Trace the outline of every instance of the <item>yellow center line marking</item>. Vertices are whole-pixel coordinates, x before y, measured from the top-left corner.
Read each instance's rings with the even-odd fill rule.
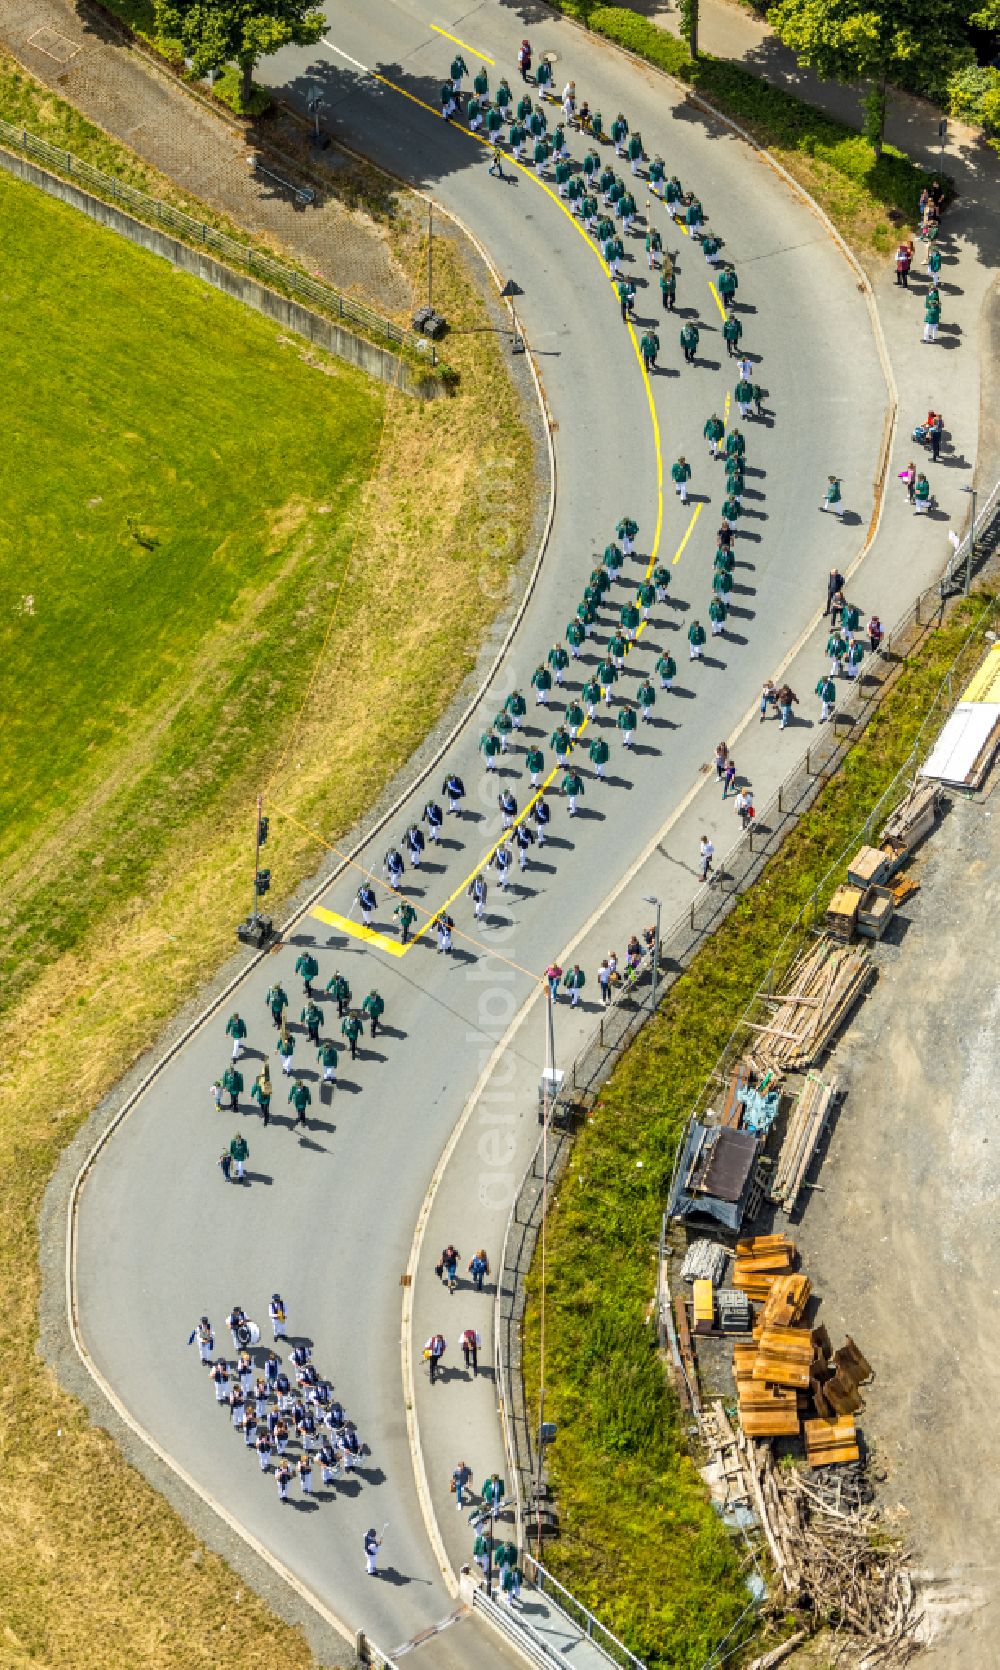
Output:
[[[456,44],[465,51],[469,52],[491,65],[495,65],[495,60],[490,56],[471,46],[438,25],[431,24],[430,27],[436,32],[444,36]]]
[[[724,424],[728,424],[728,420],[731,406],[731,394],[729,390],[727,390],[725,397],[723,418]]]
[[[334,926],[353,937],[375,946],[391,955],[401,957],[409,947],[385,934],[361,924],[356,923],[341,914],[319,905],[312,907],[309,914],[325,924]]]
[[[725,307],[714,282],[709,279],[709,287],[711,291],[722,317],[726,318],[726,312]]]
[[[699,502],[695,507],[687,529],[672,560],[673,565],[678,562],[692,533],[703,508],[703,503]]]
[[[389,940],[399,956],[405,954],[432,927],[435,916],[447,910],[480,872],[487,868],[497,850],[526,818],[560,771],[568,769],[569,756],[555,765],[513,822],[509,830],[504,831],[463,881],[434,912],[428,912],[426,921],[405,947]],[[650,378],[643,361],[637,333],[630,319],[627,326],[646,392],[653,433],[657,481],[657,517],[646,573],[648,579],[655,564],[661,540],[664,509],[662,448],[660,431]],[[552,187],[539,177],[534,168],[505,153],[507,160],[546,194],[567,218],[596,257],[610,282],[611,274],[596,242]],[[324,37],[323,42],[331,52],[346,59],[364,73],[439,119],[441,113],[424,100],[349,56]],[[483,147],[493,148],[493,141],[474,133],[454,118],[449,125]],[[338,918],[348,931],[360,937],[360,930],[346,918]],[[574,736],[577,741],[590,722],[586,718]],[[447,36],[461,46],[465,45],[454,36]],[[647,623],[643,622],[637,631],[641,634]],[[448,33],[432,25],[440,34]],[[687,227],[680,223],[685,236]]]

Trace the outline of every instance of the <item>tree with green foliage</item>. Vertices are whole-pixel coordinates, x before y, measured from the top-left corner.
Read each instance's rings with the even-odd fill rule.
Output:
[[[161,38],[179,41],[197,76],[217,72],[235,60],[241,72],[241,97],[246,107],[253,91],[253,71],[258,60],[289,44],[310,45],[319,40],[326,25],[323,13],[308,0],[155,0],[157,29]]]
[[[881,0],[881,4],[866,4],[866,0],[781,0],[768,11],[768,20],[780,39],[823,78],[851,82],[869,78],[871,85],[865,100],[865,132],[879,158],[883,148],[888,82],[919,62],[951,54],[957,35],[957,11],[944,0]]]

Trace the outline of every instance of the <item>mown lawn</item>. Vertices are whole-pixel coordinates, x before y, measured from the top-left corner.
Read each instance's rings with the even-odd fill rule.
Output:
[[[265,320],[4,175],[0,180],[0,249],[7,316],[18,321],[8,340],[8,387],[19,392],[5,434],[5,517],[0,533],[0,707],[6,716],[0,792],[8,813],[0,827],[2,1008],[15,1002],[34,965],[75,946],[98,915],[136,891],[167,834],[207,808],[257,739],[278,738],[301,692],[350,548],[361,483],[374,466],[385,397],[382,387],[346,367],[326,378]]]
[[[667,995],[656,1016],[622,1058],[572,1152],[548,1225],[545,1384],[545,1414],[559,1426],[548,1460],[560,1513],[561,1537],[547,1546],[546,1563],[653,1670],[699,1670],[748,1603],[736,1551],[710,1507],[690,1454],[676,1397],[657,1355],[655,1333],[645,1319],[655,1288],[655,1254],[676,1149],[684,1124],[735,1023],[758,988],[780,943],[823,877],[906,761],[926,713],[971,627],[994,602],[986,595],[959,609],[950,624],[930,636],[843,765],[764,872]],[[536,1258],[524,1334],[525,1375],[530,1400],[538,1398],[540,1330]],[[981,632],[966,651],[970,670],[983,646]]]

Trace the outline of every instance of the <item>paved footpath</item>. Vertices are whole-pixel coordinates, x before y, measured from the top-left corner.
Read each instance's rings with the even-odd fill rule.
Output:
[[[724,851],[736,822],[705,773],[717,738],[737,735],[761,682],[784,662],[804,701],[791,731],[752,724],[733,746],[762,803],[802,748],[817,715],[808,697],[822,664],[820,632],[810,629],[830,566],[855,556],[872,511],[871,478],[885,399],[856,280],[813,216],[741,144],[676,97],[672,85],[558,19],[532,30],[592,99],[627,109],[648,144],[701,193],[739,268],[747,343],[761,358],[773,417],[746,428],[752,486],[738,550],[738,613],[702,665],[685,662],[683,627],[706,607],[722,472],[709,466],[700,426],[733,385],[701,254],[681,248],[681,305],[694,306],[706,331],[701,366],[681,370],[672,319],[651,393],[668,465],[682,450],[694,464],[704,515],[668,502],[662,550],[673,571],[670,606],[657,610],[628,666],[627,694],[663,647],[673,647],[681,674],[630,758],[602,715],[613,752],[610,782],[587,781],[581,816],[572,824],[556,794],[552,842],[505,899],[492,881],[487,924],[474,928],[463,884],[497,837],[496,780],[484,774],[475,741],[514,682],[522,686],[571,613],[592,558],[626,508],[638,517],[642,558],[657,517],[655,457],[644,383],[594,255],[552,198],[524,175],[516,188],[492,181],[472,143],[413,101],[433,102],[451,54],[426,6],[354,3],[337,5],[325,47],[279,55],[267,69],[294,99],[320,84],[337,122],[379,160],[406,172],[469,222],[525,293],[518,302],[556,420],[560,494],[550,551],[504,672],[448,758],[470,787],[468,813],[406,890],[424,912],[456,893],[457,955],[437,957],[426,936],[404,957],[356,932],[355,873],[332,885],[322,905],[348,925],[303,918],[286,947],[251,972],[231,1002],[250,1019],[253,1050],[273,1050],[262,996],[275,975],[283,978],[297,1019],[301,988],[291,966],[303,945],[316,946],[323,985],[339,965],[359,996],[378,983],[390,1023],[326,1097],[299,1029],[296,1061],[314,1096],[309,1132],[294,1136],[275,1058],[276,1118],[265,1132],[244,1105],[236,1117],[212,1112],[207,1089],[225,1063],[224,1014],[213,1016],[147,1094],[88,1180],[80,1214],[79,1297],[82,1328],[95,1358],[129,1408],[193,1474],[335,1609],[391,1648],[441,1620],[451,1607],[425,1535],[413,1481],[399,1363],[399,1277],[411,1275],[416,1346],[437,1326],[450,1335],[449,1375],[434,1389],[418,1374],[415,1410],[432,1496],[453,1565],[468,1557],[468,1538],[446,1490],[458,1450],[481,1477],[502,1458],[490,1376],[470,1385],[457,1365],[456,1331],[471,1323],[489,1338],[491,1296],[445,1294],[430,1269],[443,1243],[497,1250],[513,1187],[535,1136],[534,1099],[542,1048],[537,976],[552,956],[578,956],[591,981],[601,954],[650,917],[641,895],[658,894],[668,922],[691,896],[698,835],[707,828]],[[284,1508],[235,1446],[189,1352],[168,1384],[150,1378],[137,1348],[151,1304],[178,1341],[206,1306],[217,1324],[235,1299],[259,1315],[277,1285],[374,1451],[357,1487],[314,1512]],[[954,441],[934,484],[956,520],[958,481],[976,451],[973,402],[959,402],[959,361],[974,373],[973,353],[919,346],[918,298],[897,297],[901,407],[942,403]],[[888,623],[941,565],[944,523],[916,523],[894,493],[876,546],[849,590]],[[488,1095],[477,1100],[432,1207],[422,1262],[410,1268],[410,1244],[425,1190],[449,1134],[501,1041]],[[486,5],[442,25],[503,65],[512,63],[519,25]],[[250,1187],[224,1190],[212,1161],[238,1122],[251,1140]],[[361,1530],[389,1518],[389,1582],[366,1584],[358,1551]],[[845,526],[817,514],[818,488],[830,468],[843,475],[852,518]],[[595,1014],[559,1005],[556,1054],[566,1060]],[[969,309],[978,281],[973,255],[958,239],[947,245]],[[528,798],[522,743],[501,767],[521,804]],[[463,1624],[435,1638],[434,1663],[459,1662]],[[401,811],[393,838],[440,785],[443,768]],[[531,710],[528,721],[545,751],[551,722]],[[376,874],[389,833],[361,857]],[[136,1179],[155,1176],[158,1188],[136,1193]],[[641,291],[639,317],[659,318]],[[378,62],[382,82],[357,69]],[[954,401],[936,393],[953,376]]]

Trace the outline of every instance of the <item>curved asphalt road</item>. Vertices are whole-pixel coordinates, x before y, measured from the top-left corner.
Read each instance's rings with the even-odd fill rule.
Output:
[[[864,529],[830,531],[815,509],[828,468],[838,470],[866,526],[885,395],[855,276],[810,213],[744,148],[669,95],[664,82],[546,15],[533,44],[558,50],[557,83],[570,73],[608,122],[619,105],[701,199],[739,269],[745,346],[760,357],[774,423],[745,425],[750,473],[731,632],[690,669],[683,635],[694,608],[706,622],[723,470],[709,463],[701,425],[734,385],[703,257],[654,210],[667,247],[680,249],[679,302],[702,318],[701,364],[680,370],[679,317],[661,316],[656,281],[639,295],[638,317],[656,318],[664,348],[653,388],[665,468],[683,451],[694,465],[693,493],[711,497],[675,566],[670,606],[657,610],[622,683],[628,695],[664,645],[674,648],[680,679],[628,757],[602,713],[612,750],[609,784],[588,783],[581,816],[571,824],[558,794],[545,858],[502,898],[492,877],[488,926],[450,958],[436,956],[430,936],[401,958],[305,917],[289,943],[253,973],[148,1091],[93,1170],[80,1201],[78,1315],[88,1349],[129,1410],[187,1470],[344,1619],[392,1650],[453,1610],[421,1522],[409,1453],[399,1368],[399,1289],[418,1212],[432,1170],[497,1034],[534,990],[538,971],[576,933],[680,801],[814,612],[826,569],[854,554]],[[476,741],[507,693],[563,634],[592,563],[626,509],[640,522],[639,552],[647,559],[657,516],[656,454],[644,380],[597,257],[556,203],[524,175],[515,188],[488,178],[482,149],[397,92],[361,74],[343,53],[435,106],[454,47],[429,27],[434,22],[495,58],[490,82],[511,69],[522,27],[517,11],[481,5],[457,19],[428,5],[344,0],[331,9],[330,46],[281,54],[266,67],[299,98],[317,83],[344,134],[462,215],[524,292],[518,304],[557,427],[557,515],[541,576],[499,684],[448,756],[470,789],[467,814],[406,889],[421,909],[435,909],[461,885],[497,836],[496,794],[504,781],[527,800],[522,746],[487,781]],[[372,1449],[371,1464],[330,1503],[284,1506],[231,1432],[185,1339],[203,1309],[218,1326],[235,1300],[260,1319],[276,1286]],[[325,1102],[300,1032],[297,1059],[314,1097],[309,1135],[294,1136],[275,1057],[275,1120],[266,1132],[253,1114],[215,1115],[208,1090],[229,1056],[222,1028],[232,1006],[249,1019],[253,1049],[273,1048],[263,991],[280,975],[299,1015],[301,984],[291,971],[301,944],[316,945],[322,986],[339,965],[359,997],[376,982],[386,999],[388,1030],[342,1072],[335,1098]],[[238,1123],[250,1141],[249,1187],[225,1189],[213,1161]],[[388,1520],[387,1581],[366,1580],[360,1546],[364,1528]],[[670,563],[690,523],[665,480],[662,557]],[[419,1651],[441,1667],[468,1661],[463,1624]],[[358,876],[334,883],[323,905],[349,916]],[[151,1373],[148,1315],[159,1317],[160,1369]],[[412,816],[441,785],[443,768],[413,798]],[[471,933],[471,905],[460,892],[452,914]],[[462,1308],[486,1331],[489,1299]],[[387,837],[365,857],[377,872]],[[631,269],[647,277],[639,239]],[[475,1662],[487,1663],[492,1647],[480,1641]],[[551,720],[538,727],[545,754]]]

